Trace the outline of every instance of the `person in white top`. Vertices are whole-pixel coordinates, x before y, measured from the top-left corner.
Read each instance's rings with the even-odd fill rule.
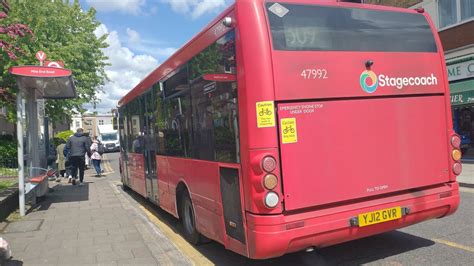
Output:
[[[96,177],[100,176],[102,171],[101,168],[101,161],[102,157],[100,153],[99,152],[99,146],[100,144],[96,136],[94,136],[93,141],[93,142],[90,148],[91,152],[91,157],[92,163],[95,169],[97,174]]]

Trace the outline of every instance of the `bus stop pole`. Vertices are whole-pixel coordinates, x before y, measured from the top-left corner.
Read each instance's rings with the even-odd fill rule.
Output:
[[[24,171],[24,165],[23,142],[23,109],[22,100],[23,102],[22,96],[20,88],[17,93],[17,99],[16,103],[17,113],[17,138],[18,146],[17,144],[18,162],[18,175],[19,183],[18,181],[19,191],[19,207],[21,216],[25,216],[25,194]]]

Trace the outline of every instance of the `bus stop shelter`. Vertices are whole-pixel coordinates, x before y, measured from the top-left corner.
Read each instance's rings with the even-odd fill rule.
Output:
[[[25,216],[25,186],[28,193],[31,184],[25,184],[25,175],[34,176],[35,169],[47,169],[47,152],[48,134],[44,124],[44,104],[46,99],[67,99],[76,97],[76,89],[74,84],[71,70],[61,68],[42,66],[16,66],[9,69],[9,73],[15,76],[18,88],[16,104],[17,112],[17,131],[18,149],[19,203],[20,215]],[[26,168],[29,172],[25,173]]]

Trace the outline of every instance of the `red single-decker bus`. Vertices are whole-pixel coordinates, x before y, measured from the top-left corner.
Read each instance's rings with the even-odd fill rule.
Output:
[[[204,236],[223,244],[226,248],[248,257],[258,259],[280,256],[286,253],[332,245],[393,230],[430,219],[443,217],[453,213],[460,203],[456,176],[461,172],[459,138],[452,129],[449,89],[442,47],[434,26],[428,15],[422,11],[333,1],[288,0],[284,1],[238,0],[202,31],[144,79],[119,102],[119,125],[122,151],[120,166],[123,184],[183,221],[185,237],[192,243],[198,243]]]

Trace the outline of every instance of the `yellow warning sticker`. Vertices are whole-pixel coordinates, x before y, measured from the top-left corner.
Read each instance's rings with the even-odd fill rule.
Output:
[[[275,125],[274,103],[273,101],[272,101],[265,101],[261,102],[256,102],[257,124],[258,128],[270,127],[274,127]]]
[[[296,118],[284,118],[280,120],[281,122],[281,128],[282,142],[283,144],[292,143],[296,143],[297,141],[297,133],[296,122]]]

